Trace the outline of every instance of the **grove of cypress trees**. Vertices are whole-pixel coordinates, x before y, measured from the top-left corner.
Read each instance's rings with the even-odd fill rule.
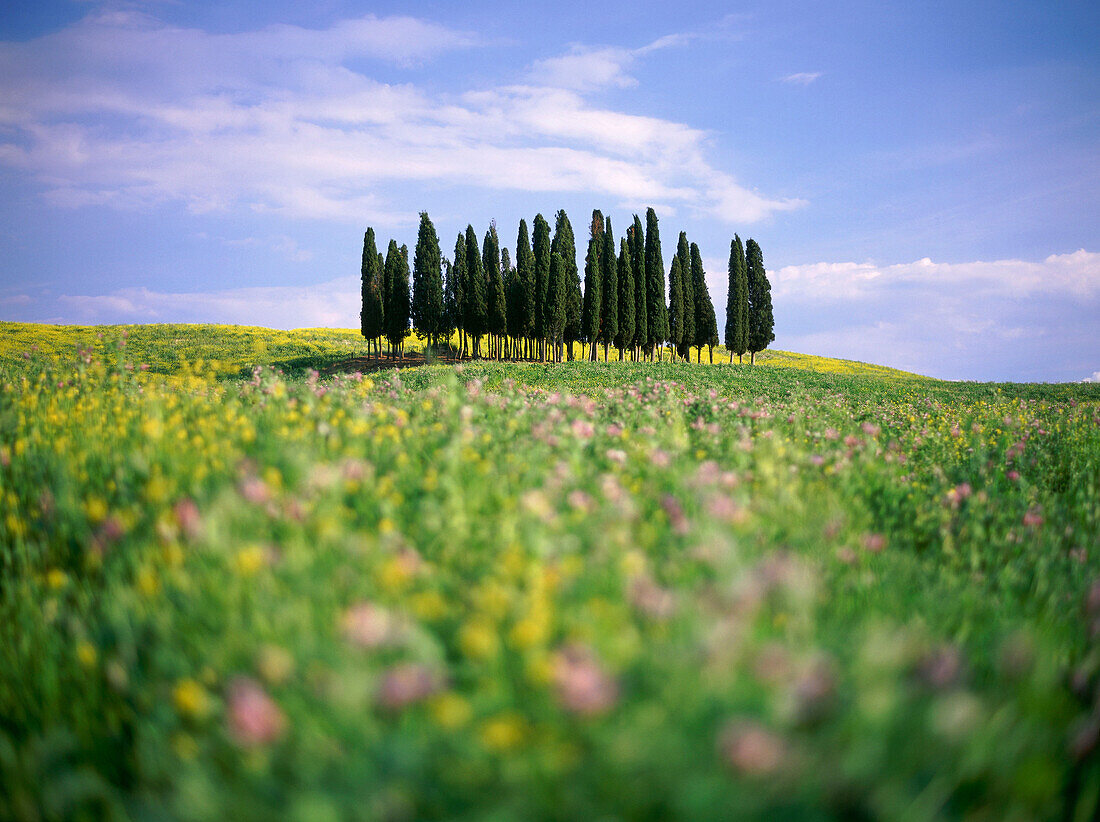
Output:
[[[535,331],[539,349],[538,358],[545,359],[547,355],[545,341],[548,337],[545,321],[547,313],[546,304],[551,256],[549,224],[540,213],[534,219],[532,244],[533,244],[535,295],[534,309],[535,323]]]
[[[605,218],[600,269],[601,279],[600,292],[601,296],[599,340],[604,346],[605,361],[608,361],[608,348],[618,334],[618,269],[611,220],[609,216]]]
[[[624,350],[632,345],[635,331],[635,304],[633,268],[632,258],[627,238],[620,239],[620,250],[617,262],[618,274],[618,332],[615,339],[615,344],[618,349],[620,362],[624,359]]]
[[[647,208],[646,217],[645,259],[647,317],[647,349],[659,355],[659,351],[655,351],[669,336],[669,329],[667,309],[665,301],[665,277],[658,224],[658,219],[653,208]]]
[[[382,296],[382,267],[379,266],[374,229],[369,227],[364,236],[361,271],[362,300],[361,321],[361,332],[368,342],[368,351],[372,341],[375,347],[376,356],[382,356],[379,339],[383,335],[384,306]]]
[[[388,248],[385,262],[386,280],[389,285],[389,299],[385,307],[385,318],[386,334],[391,350],[391,357],[397,352],[403,359],[403,344],[409,330],[409,319],[410,303],[408,249],[403,244],[399,249],[395,241],[391,239]]]
[[[499,358],[501,354],[500,346],[501,338],[506,330],[506,314],[504,290],[501,267],[499,239],[494,221],[485,235],[483,246],[483,263],[485,271],[487,294],[486,330],[491,336],[489,358]]]
[[[749,306],[747,268],[744,248],[739,237],[736,233],[731,245],[728,272],[729,277],[724,336],[724,342],[730,353],[730,363],[735,352],[741,362],[744,354],[748,349]]]
[[[647,276],[645,266],[644,234],[640,217],[634,213],[633,224],[628,233],[632,260],[632,272],[634,279],[635,322],[632,346],[635,350],[635,357],[639,357],[648,340],[648,320]]]
[[[751,237],[746,244],[746,264],[749,299],[749,330],[748,349],[750,353],[750,363],[755,363],[755,353],[764,350],[774,339],[774,321],[770,286],[763,263],[761,248]]]
[[[454,287],[454,321],[459,334],[459,356],[467,356],[466,323],[467,280],[468,276],[466,258],[466,239],[463,233],[459,231],[455,245],[453,271]]]
[[[521,219],[517,235],[516,256],[516,269],[521,291],[518,313],[521,319],[520,334],[527,342],[528,348],[526,356],[531,358],[530,341],[535,337],[536,327],[534,314],[535,294],[534,256],[531,248],[526,221]]]
[[[596,361],[596,341],[598,333],[601,309],[601,269],[603,246],[602,237],[604,229],[603,214],[598,209],[593,211],[590,227],[590,237],[586,254],[582,320],[582,340],[590,344],[589,360]]]
[[[421,212],[417,243],[414,256],[411,313],[413,326],[422,337],[426,338],[430,347],[435,348],[443,328],[444,301],[442,275],[441,252],[436,231],[427,213]]]
[[[694,309],[693,339],[691,341],[698,349],[697,359],[701,362],[701,347],[706,344],[709,348],[710,359],[713,364],[713,346],[718,345],[718,337],[715,312],[706,282],[700,251],[696,243],[690,245],[691,265],[691,275]]]
[[[683,270],[680,255],[675,255],[672,259],[669,276],[669,293],[668,324],[669,330],[667,339],[675,355],[682,345],[684,332],[683,325],[684,308],[683,299]]]
[[[566,286],[565,265],[560,255],[556,252],[551,255],[551,261],[549,270],[545,308],[544,326],[551,349],[551,357],[557,361],[561,362],[561,352],[560,348],[566,317]]]
[[[566,298],[565,308],[566,314],[562,337],[568,348],[568,359],[573,359],[573,342],[581,338],[582,300],[580,279],[576,261],[576,250],[574,233],[567,215],[563,208],[557,211],[555,229],[550,253],[558,253],[562,259]]]
[[[480,347],[481,337],[485,332],[487,321],[487,293],[485,273],[481,254],[473,226],[468,224],[466,231],[466,301],[464,318],[466,326],[466,332],[473,337],[473,347],[472,354],[475,358],[481,355]]]
[[[681,262],[681,281],[683,314],[681,322],[682,331],[679,355],[686,360],[690,360],[690,347],[694,344],[695,334],[695,317],[696,313],[690,249],[685,232],[680,232],[678,239],[677,254]]]

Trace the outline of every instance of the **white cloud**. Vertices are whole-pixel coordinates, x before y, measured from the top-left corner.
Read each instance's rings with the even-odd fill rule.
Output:
[[[282,328],[319,327],[358,327],[361,296],[358,277],[344,277],[315,285],[303,286],[257,287],[186,293],[159,292],[145,288],[123,289],[107,295],[63,295],[57,299],[70,321],[86,323],[196,322],[253,325]]]
[[[1051,255],[1039,263],[1015,259],[940,264],[926,258],[909,263],[882,266],[871,263],[817,263],[784,267],[770,273],[776,310],[778,347],[892,365],[922,373],[953,378],[1071,380],[1100,358],[1100,253],[1081,251]]]
[[[822,76],[822,72],[800,72],[787,75],[781,78],[781,82],[790,84],[806,86],[812,83]]]
[[[405,65],[478,43],[474,36],[415,19],[365,17],[318,30],[283,25],[237,34],[214,34],[169,26],[142,14],[96,14],[61,32],[24,43],[0,43],[0,162],[35,178],[56,206],[144,209],[162,202],[181,202],[195,214],[246,208],[254,212],[392,226],[414,223],[417,215],[388,194],[395,182],[552,192],[584,192],[633,206],[658,202],[690,208],[732,222],[747,222],[802,205],[802,200],[774,200],[745,187],[708,159],[708,134],[680,123],[593,106],[583,93],[597,87],[630,85],[629,67],[640,55],[686,43],[690,35],[668,35],[636,50],[575,47],[569,54],[534,64],[532,85],[506,85],[453,96],[378,81],[349,67],[349,58],[374,58]]]
[[[1090,378],[1086,378],[1081,381],[1083,382],[1100,383],[1100,371],[1096,371]]]

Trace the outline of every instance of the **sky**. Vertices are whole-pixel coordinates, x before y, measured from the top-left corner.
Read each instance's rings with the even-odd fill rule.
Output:
[[[874,362],[949,379],[1044,381],[1100,380],[1100,6],[1094,2],[771,2],[491,3],[248,0],[239,2],[7,2],[0,27],[0,319],[57,323],[218,322],[281,327],[358,327],[360,259],[365,228],[414,248],[419,211],[430,213],[447,256],[468,222],[482,235],[494,219],[504,245],[513,250],[519,219],[568,211],[582,257],[592,208],[611,216],[616,237],[649,205],[658,211],[667,268],[680,230],[700,246],[721,332],[724,323],[729,247],[734,234],[759,241],[774,292],[776,348]]]

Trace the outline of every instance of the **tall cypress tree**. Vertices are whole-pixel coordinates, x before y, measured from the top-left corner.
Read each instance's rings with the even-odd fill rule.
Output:
[[[648,301],[647,292],[648,286],[645,265],[645,248],[643,227],[639,215],[633,214],[633,224],[629,232],[629,240],[631,245],[632,271],[634,277],[635,323],[635,331],[633,344],[639,355],[641,351],[648,343]]]
[[[526,221],[521,219],[518,230],[516,252],[517,263],[516,268],[518,277],[522,291],[519,311],[521,319],[521,330],[520,335],[529,341],[535,337],[536,325],[534,313],[535,309],[535,286],[534,257],[530,244]]]
[[[511,264],[508,248],[503,248],[501,253],[505,297],[506,319],[506,334],[508,341],[508,358],[515,358],[515,348],[522,335],[522,322],[519,312],[521,296],[521,288],[517,271]]]
[[[421,212],[417,244],[414,257],[411,314],[413,326],[432,348],[436,346],[443,327],[443,284],[441,272],[441,251],[436,231],[427,213]]]
[[[748,349],[748,325],[749,307],[747,269],[744,247],[737,234],[731,243],[728,271],[729,276],[724,337],[725,344],[730,353],[730,363],[735,352],[740,360]]]
[[[392,238],[387,249],[385,265],[386,279],[389,285],[389,299],[385,307],[385,317],[386,335],[391,347],[391,353],[398,352],[403,359],[403,342],[409,331],[409,321],[410,303],[408,249],[404,244],[399,248]]]
[[[382,299],[382,270],[378,263],[378,255],[374,230],[370,227],[365,231],[361,270],[362,301],[361,322],[361,333],[368,341],[368,349],[372,340],[376,349],[376,353],[380,355],[378,339],[383,333],[384,306]]]
[[[645,267],[647,286],[646,290],[647,310],[647,347],[651,349],[662,344],[669,336],[669,328],[667,308],[665,301],[665,277],[658,224],[658,219],[653,208],[648,208],[646,214]]]
[[[668,311],[668,320],[669,332],[667,338],[671,347],[678,352],[683,342],[683,317],[684,313],[683,294],[683,271],[679,255],[675,255],[672,260],[669,277],[669,293],[670,301]]]
[[[444,281],[443,318],[440,330],[440,337],[449,347],[451,338],[457,327],[456,319],[457,315],[457,302],[455,288],[455,278],[454,267],[451,261],[443,256],[442,263],[444,274]]]
[[[562,341],[566,317],[567,284],[566,277],[566,267],[560,255],[555,252],[551,256],[546,299],[544,325],[552,351],[551,356],[560,362],[561,358],[560,345]]]
[[[695,317],[696,313],[690,249],[685,232],[680,232],[678,239],[677,254],[681,262],[681,281],[683,312],[682,321],[682,333],[679,354],[686,360],[690,360],[690,347],[694,344],[695,336]]]
[[[770,286],[763,263],[761,248],[751,237],[746,244],[746,265],[749,290],[749,332],[748,349],[750,353],[750,362],[755,363],[755,353],[764,350],[774,339],[774,321]]]
[[[618,332],[615,339],[615,344],[619,351],[619,361],[624,359],[624,350],[632,345],[635,331],[635,291],[632,258],[628,241],[625,237],[620,240],[620,250],[617,262],[618,274]],[[631,226],[627,234],[633,230]]]
[[[590,227],[590,236],[585,261],[585,271],[582,322],[582,340],[590,344],[589,360],[596,361],[596,343],[598,334],[601,309],[601,286],[602,282],[601,269],[603,246],[602,236],[604,231],[604,222],[602,212],[597,209],[593,211]]]
[[[487,290],[487,304],[486,331],[495,337],[492,345],[496,350],[490,350],[489,356],[499,358],[501,353],[499,348],[500,336],[504,334],[506,327],[504,288],[501,268],[499,240],[494,221],[485,235],[483,246],[483,263],[485,271]]]
[[[710,358],[713,363],[713,346],[718,345],[718,337],[715,312],[706,281],[700,251],[696,243],[690,245],[691,265],[691,276],[694,304],[693,338],[690,342],[698,348],[698,359],[701,363],[701,347],[706,344],[710,349]]]
[[[481,336],[486,332],[487,316],[487,293],[486,280],[482,257],[473,226],[469,224],[466,230],[466,307],[465,316],[466,330],[473,338],[473,356],[477,357],[481,356],[480,345]]]
[[[541,214],[536,214],[533,225],[533,248],[535,283],[535,300],[534,309],[536,337],[538,341],[540,358],[545,358],[546,352],[544,341],[548,338],[545,322],[547,291],[551,257],[549,224]]]
[[[569,359],[573,358],[573,342],[581,338],[582,300],[580,279],[577,267],[575,238],[571,224],[565,211],[562,209],[557,212],[554,235],[551,247],[551,253],[558,253],[562,259],[566,296],[566,317],[563,332],[563,340],[568,346]]]
[[[600,270],[601,276],[600,291],[601,295],[599,340],[604,346],[605,362],[608,358],[608,347],[614,340],[618,332],[618,270],[612,226],[610,217],[606,217],[602,245]]]
[[[468,268],[466,260],[466,241],[464,233],[459,232],[457,236],[454,253],[453,275],[454,281],[454,307],[455,311],[454,318],[456,327],[459,332],[459,356],[466,356],[467,352],[466,343],[466,317]]]

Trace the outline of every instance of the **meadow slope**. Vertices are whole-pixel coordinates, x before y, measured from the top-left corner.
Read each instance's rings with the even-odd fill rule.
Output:
[[[166,326],[84,329],[0,323],[0,819],[365,819],[1092,819],[1100,808],[1100,386],[947,383],[858,364],[777,355],[758,366],[653,363],[469,364],[322,377],[317,370],[363,351],[353,332]]]

